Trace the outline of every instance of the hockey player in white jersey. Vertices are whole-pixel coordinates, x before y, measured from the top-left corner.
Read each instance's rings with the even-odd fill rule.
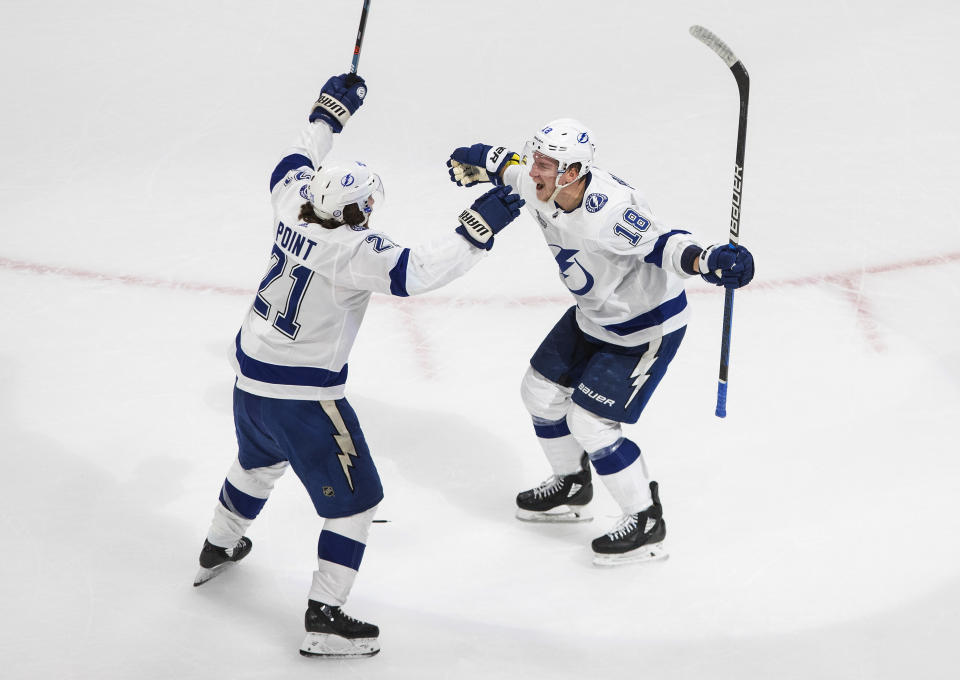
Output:
[[[524,198],[557,263],[561,280],[577,302],[557,323],[534,354],[521,386],[522,399],[532,418],[534,430],[553,472],[546,481],[517,495],[517,518],[534,521],[579,521],[591,518],[585,507],[593,497],[591,465],[621,508],[622,518],[607,533],[593,540],[594,564],[607,565],[663,558],[666,530],[657,482],[650,480],[640,447],[622,434],[621,423],[636,423],[683,339],[688,316],[684,279],[699,275],[709,282],[735,289],[750,282],[754,272],[753,256],[745,247],[702,246],[686,231],[667,227],[656,219],[642,194],[624,180],[594,166],[595,144],[592,132],[575,119],[559,119],[541,127],[527,143],[522,156],[505,148],[481,144],[455,149],[448,162],[450,178],[462,187],[485,181],[508,186]]]
[[[383,496],[381,483],[356,415],[345,396],[348,358],[372,292],[404,297],[433,290],[462,275],[482,259],[493,244],[494,236],[518,215],[524,201],[502,186],[486,193],[460,214],[457,227],[426,245],[409,249],[372,226],[384,202],[380,177],[362,162],[327,163],[333,137],[364,102],[367,86],[361,77],[345,74],[328,79],[299,139],[276,166],[269,181],[274,214],[273,241],[268,268],[234,342],[232,361],[236,376],[233,407],[239,454],[227,474],[199,559],[201,567],[193,585],[200,585],[249,554],[253,543],[244,533],[261,511],[278,478],[290,467],[305,486],[319,516],[326,518],[317,544],[318,568],[314,574],[305,617],[306,636],[300,653],[310,656],[366,656],[379,652],[378,626],[351,618],[341,610],[356,577],[376,509]]]

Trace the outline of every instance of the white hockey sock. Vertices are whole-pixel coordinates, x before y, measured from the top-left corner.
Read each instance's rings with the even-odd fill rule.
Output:
[[[583,453],[583,448],[570,433],[559,437],[544,437],[538,436],[537,439],[555,475],[560,475],[574,474],[580,470],[580,463]],[[544,421],[534,418],[534,426],[539,434],[544,426]],[[565,421],[560,421],[565,429]]]
[[[531,367],[528,367],[521,385],[521,396],[526,407],[532,418],[537,439],[554,473],[558,475],[572,474],[579,470],[580,462],[584,449],[570,433],[566,420],[571,403],[570,397],[572,389],[563,387],[548,379]]]
[[[653,502],[649,487],[649,480],[642,459],[620,471],[609,475],[598,475],[619,506],[624,514],[633,514],[641,511],[651,506]]]
[[[344,604],[355,581],[362,558],[372,521],[377,509],[377,505],[367,511],[347,517],[326,520],[318,542],[318,570],[314,572],[309,599],[333,606],[340,606]]]
[[[236,459],[227,474],[208,534],[207,540],[214,545],[231,549],[244,534],[263,506],[278,479],[283,475],[289,464],[285,461],[271,466],[246,470]]]
[[[214,511],[214,516],[207,534],[207,540],[212,544],[219,547],[232,548],[245,533],[253,520],[242,517],[227,509],[219,502]]]
[[[571,431],[583,447],[587,451],[597,475],[608,489],[624,514],[631,514],[639,512],[652,505],[647,468],[639,448],[632,440],[622,437],[621,423],[595,415],[577,405],[572,405],[568,421]]]

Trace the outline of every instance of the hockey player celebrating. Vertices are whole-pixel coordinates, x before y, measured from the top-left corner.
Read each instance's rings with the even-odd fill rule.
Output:
[[[366,656],[379,652],[378,626],[351,618],[341,609],[356,578],[375,511],[383,496],[381,482],[356,415],[345,396],[348,357],[372,292],[404,297],[433,290],[464,274],[487,254],[497,233],[517,216],[524,201],[502,186],[487,192],[461,213],[456,229],[424,246],[406,249],[384,233],[371,230],[371,215],[382,208],[384,196],[380,177],[362,162],[325,163],[334,136],[365,101],[366,83],[359,76],[343,74],[327,80],[300,137],[275,168],[270,179],[274,236],[269,265],[237,336],[232,361],[236,374],[233,407],[239,454],[226,476],[199,559],[201,567],[193,585],[200,585],[249,554],[253,543],[243,534],[262,509],[278,478],[290,467],[304,485],[324,524],[318,540],[318,569],[314,574],[305,617],[306,637],[299,651],[308,656]]]
[[[486,181],[510,187],[525,199],[527,208],[539,225],[558,267],[561,279],[576,301],[549,333],[534,354],[521,385],[522,399],[532,418],[534,431],[553,472],[546,481],[517,495],[517,518],[533,521],[576,521],[591,519],[585,508],[593,496],[590,463],[622,510],[622,517],[607,533],[593,540],[594,564],[608,565],[666,557],[662,544],[666,530],[656,481],[650,481],[640,447],[622,434],[621,423],[635,423],[665,373],[682,340],[689,315],[683,280],[698,275],[711,283],[734,289],[749,284],[754,272],[753,256],[745,247],[701,246],[687,231],[669,228],[657,221],[642,194],[622,179],[594,166],[595,145],[592,132],[575,119],[559,119],[544,126],[527,142],[522,158],[507,149],[480,144],[456,149],[448,162],[451,179],[463,187]]]

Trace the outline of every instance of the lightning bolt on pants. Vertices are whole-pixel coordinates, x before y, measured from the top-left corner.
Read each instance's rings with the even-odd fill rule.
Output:
[[[323,401],[280,399],[257,396],[235,388],[234,393],[234,416],[238,445],[238,462],[243,471],[256,475],[258,470],[288,463],[305,487],[319,516],[327,518],[347,517],[359,514],[377,505],[384,498],[381,482],[356,414],[347,399]],[[267,495],[250,494],[264,502]],[[254,517],[255,513],[246,513],[241,509],[240,515]]]

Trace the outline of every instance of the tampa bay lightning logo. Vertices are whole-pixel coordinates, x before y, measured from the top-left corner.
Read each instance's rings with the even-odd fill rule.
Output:
[[[599,193],[591,193],[586,200],[586,210],[590,213],[595,213],[601,209],[607,203],[608,199],[606,195]]]
[[[577,138],[578,142],[582,143],[586,143],[589,141],[589,137],[587,133],[583,132],[579,134]]]
[[[584,295],[592,289],[595,282],[594,277],[574,258],[580,251],[573,249],[567,249],[555,244],[549,244],[550,248],[555,250],[555,258],[559,267],[562,280],[574,295]]]
[[[344,176],[341,180],[341,185],[344,187],[348,187],[354,184],[355,179],[353,175],[348,173],[348,174]]]
[[[308,201],[312,201],[312,195],[309,189],[309,184],[305,184],[300,187],[299,192],[302,198]]]

